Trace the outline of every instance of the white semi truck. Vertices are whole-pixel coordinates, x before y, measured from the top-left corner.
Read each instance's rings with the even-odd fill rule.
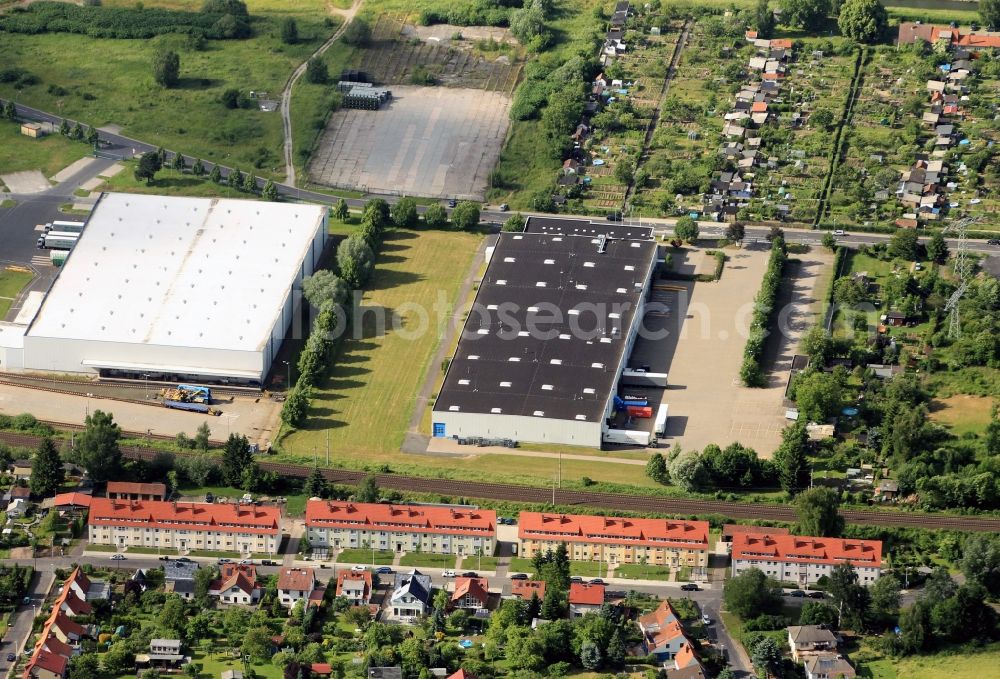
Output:
[[[74,233],[51,231],[44,236],[39,237],[37,244],[39,248],[46,249],[56,249],[69,250],[73,248],[78,240],[80,234]]]

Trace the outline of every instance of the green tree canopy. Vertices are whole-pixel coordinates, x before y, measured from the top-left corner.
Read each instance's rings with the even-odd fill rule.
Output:
[[[980,17],[984,25],[991,30],[996,30],[1000,29],[1000,0],[980,0],[978,8]]]
[[[928,258],[935,263],[942,264],[947,261],[949,254],[949,249],[941,231],[935,231],[926,245],[926,249]]]
[[[246,437],[238,434],[230,434],[224,446],[222,462],[222,476],[226,484],[233,487],[241,487],[244,469],[254,463],[253,456],[250,450],[249,443]]]
[[[838,536],[842,533],[844,525],[844,518],[838,513],[840,501],[838,492],[828,487],[816,487],[808,490],[800,494],[796,499],[795,505],[798,518],[798,533],[805,536],[832,537]]]
[[[65,479],[65,473],[59,453],[51,438],[44,436],[32,459],[32,470],[30,480],[30,488],[33,495],[41,497],[56,493]]]
[[[120,473],[122,457],[118,442],[121,436],[121,431],[111,414],[96,410],[85,418],[85,429],[76,437],[75,457],[96,484],[116,478]]]
[[[345,282],[328,269],[320,269],[310,276],[304,279],[302,283],[303,294],[309,304],[318,310],[326,304],[331,302],[336,305],[343,305],[347,300],[349,292]]]
[[[427,228],[436,229],[442,229],[446,227],[448,222],[448,217],[446,209],[441,205],[437,203],[428,206],[423,215],[424,222]]]
[[[822,423],[839,412],[843,398],[842,389],[839,378],[835,374],[817,370],[797,374],[793,386],[794,398],[799,412],[799,416],[807,421]]]
[[[888,26],[888,15],[886,10],[879,0],[844,0],[840,7],[838,22],[839,27],[843,35],[861,43],[869,44],[877,42],[884,36]]]
[[[341,276],[351,289],[360,289],[366,283],[374,268],[374,254],[370,246],[361,234],[355,233],[340,243],[337,252],[337,261]]]
[[[283,43],[291,45],[297,43],[299,37],[297,23],[293,17],[286,17],[281,21],[280,29],[281,39]]]
[[[914,261],[918,258],[918,235],[914,229],[899,229],[891,236],[887,250],[888,254],[893,257],[898,257],[905,260]]]
[[[372,36],[372,31],[370,26],[367,21],[361,18],[356,18],[345,28],[342,39],[345,43],[352,46],[362,48],[370,44]]]
[[[419,218],[416,201],[411,197],[403,197],[392,206],[391,213],[392,222],[398,227],[411,229],[416,228],[419,224]]]
[[[180,59],[178,53],[172,50],[159,50],[154,54],[153,61],[153,73],[155,81],[162,86],[168,88],[176,87],[179,83]]]
[[[774,613],[781,609],[781,588],[778,583],[770,579],[760,570],[756,568],[751,568],[725,581],[723,597],[727,609],[746,620],[760,615]]]
[[[782,10],[781,20],[784,24],[805,29],[811,31],[816,31],[822,28],[831,10],[830,0],[781,0],[779,4]]]
[[[697,221],[688,215],[686,215],[677,219],[674,229],[675,236],[679,239],[687,242],[692,243],[698,239],[699,235],[699,229]]]
[[[452,210],[451,217],[453,228],[462,231],[469,231],[477,227],[480,221],[480,208],[479,204],[471,201],[462,201]]]

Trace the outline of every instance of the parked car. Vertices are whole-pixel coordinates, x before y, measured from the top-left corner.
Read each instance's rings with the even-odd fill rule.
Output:
[[[277,562],[267,559],[265,559],[261,561],[261,565],[264,566],[273,566],[277,565]]]
[[[995,245],[1000,246],[1000,239],[988,239],[987,242],[988,245]]]
[[[366,567],[362,565],[354,565],[350,568],[352,572],[364,572],[366,569]]]
[[[217,562],[220,565],[230,563],[232,563],[232,560],[228,558],[219,558]]]
[[[569,579],[571,583],[583,583],[583,578],[578,576],[573,576]]]
[[[505,203],[503,203],[499,205],[499,209],[501,212],[505,212],[509,210],[509,205]]]
[[[446,569],[443,573],[443,577],[449,578],[453,578],[457,576],[454,570],[450,569]]]
[[[111,556],[111,559],[114,560],[118,561],[122,560],[126,560],[126,556],[123,554],[118,553],[120,554],[115,554]]]
[[[17,659],[14,653],[7,653],[6,658],[7,662],[13,662]]]
[[[712,624],[712,619],[707,615],[702,615],[701,620],[703,624],[707,626]]]
[[[447,202],[447,206],[450,208],[455,208],[457,205],[457,201],[454,199],[449,199]]]
[[[325,563],[321,563],[319,566],[320,569],[329,569],[330,567],[329,565]],[[364,570],[363,567],[362,570]]]
[[[825,599],[826,595],[821,591],[812,591],[807,594],[808,598],[819,599]]]
[[[510,579],[513,580],[527,580],[529,576],[525,573],[515,573],[510,575]]]
[[[381,575],[393,574],[394,572],[392,568],[388,566],[382,566],[375,569],[373,573]]]
[[[594,578],[589,581],[589,584],[596,585],[601,585],[606,584],[604,580],[600,578]]]
[[[473,571],[467,571],[462,573],[462,577],[468,577],[472,578],[479,577],[477,573]]]
[[[699,586],[695,583],[685,583],[679,588],[683,591],[699,591]]]
[[[607,214],[606,219],[613,222],[619,222],[623,220],[623,215],[619,212],[614,212]]]
[[[159,559],[161,561],[168,561],[172,559],[170,558],[173,558],[168,555],[162,555],[164,556],[160,556]]]
[[[835,229],[837,230],[833,230],[832,235],[837,236],[843,236],[845,235],[845,231],[841,229]]]
[[[194,561],[190,558],[186,557],[181,557],[177,559],[177,561],[181,562],[190,563]]]
[[[213,503],[214,501],[214,496],[211,492],[207,492],[205,498],[205,502],[208,503]]]
[[[799,590],[793,590],[788,593],[789,596],[797,598],[805,597],[806,595],[805,591]]]

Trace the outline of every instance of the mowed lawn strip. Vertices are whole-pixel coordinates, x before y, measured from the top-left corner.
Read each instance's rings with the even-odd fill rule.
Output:
[[[0,120],[0,174],[4,174],[30,170],[40,170],[46,177],[50,177],[60,170],[91,152],[91,147],[84,142],[72,141],[58,134],[47,135],[41,138],[31,138],[20,134],[20,123]]]
[[[21,290],[33,280],[33,273],[7,268],[0,268],[0,320],[3,320]]]
[[[328,438],[332,458],[338,461],[357,460],[358,454],[389,453],[399,451],[428,364],[439,342],[434,304],[441,298],[452,304],[480,241],[480,236],[463,233],[430,231],[423,232],[393,231],[388,234],[377,261],[375,273],[363,299],[364,307],[372,307],[361,320],[364,333],[352,333],[343,343],[330,374],[315,392],[305,427],[283,439],[281,446],[286,453],[311,455],[313,450],[326,451]],[[379,334],[372,331],[376,315],[389,316],[402,321],[386,321],[386,332]]]
[[[338,564],[373,564],[373,553],[371,549],[357,548],[359,549],[343,549],[336,559]],[[393,563],[394,553],[386,550],[374,550],[374,563],[377,565],[389,565]]]

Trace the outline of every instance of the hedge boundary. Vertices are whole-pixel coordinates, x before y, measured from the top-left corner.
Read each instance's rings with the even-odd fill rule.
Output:
[[[787,260],[787,253],[784,238],[777,237],[772,240],[772,249],[761,287],[754,299],[754,312],[744,353],[744,358],[740,373],[741,380],[745,386],[755,388],[764,387],[766,382],[761,363],[767,335],[784,266]]]

